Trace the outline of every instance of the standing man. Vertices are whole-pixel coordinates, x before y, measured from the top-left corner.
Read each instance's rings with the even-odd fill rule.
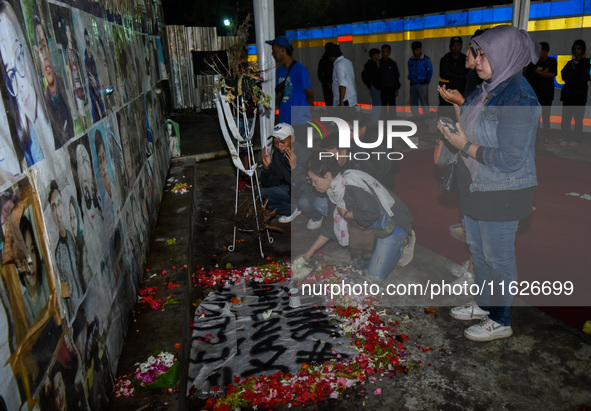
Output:
[[[382,105],[387,107],[391,106],[396,107],[396,98],[398,94],[398,90],[400,89],[400,76],[398,67],[396,62],[390,58],[391,48],[389,44],[384,44],[381,48],[381,53],[382,57],[380,66],[382,90],[381,93],[381,97]]]
[[[350,106],[352,107],[357,105],[357,96],[354,71],[352,62],[344,57],[340,49],[339,45],[332,44],[326,52],[329,58],[333,63],[333,81],[332,85],[333,99],[333,106]]]
[[[369,88],[372,101],[372,106],[371,123],[373,124],[378,122],[381,112],[381,84],[380,61],[380,51],[374,48],[369,50],[369,60],[365,63],[364,68],[361,74],[363,83]]]
[[[332,42],[328,42],[325,46],[325,52],[321,58],[318,65],[318,78],[322,85],[323,95],[326,106],[332,106],[333,102],[332,83],[333,64],[327,55],[326,51],[334,44]]]
[[[554,79],[557,74],[557,62],[556,58],[548,56],[549,46],[548,42],[541,42],[541,52],[539,60],[534,66],[533,62],[529,64],[526,72],[526,76],[538,98],[539,103],[542,107],[542,114],[543,128],[541,131],[545,143],[549,143],[550,119],[550,113],[555,90]]]
[[[310,111],[309,106],[313,106],[313,92],[308,72],[305,66],[300,63],[292,59],[293,48],[291,43],[286,36],[279,36],[274,39],[266,42],[272,46],[272,55],[278,64],[276,72],[277,83],[276,90],[277,103],[279,106],[279,123],[286,123],[294,126],[306,124],[306,116],[310,116]],[[299,107],[294,112],[292,117],[292,108]]]
[[[415,117],[419,114],[418,107],[419,101],[423,107],[429,107],[428,92],[428,88],[433,72],[432,64],[428,56],[424,55],[422,52],[422,43],[419,41],[414,41],[411,45],[413,55],[408,61],[408,78],[410,81],[410,97],[411,111]]]
[[[590,59],[585,57],[586,47],[584,40],[580,39],[574,42],[572,48],[573,59],[567,62],[561,72],[562,77],[565,84],[561,92],[561,99],[563,102],[563,106],[561,130],[563,140],[560,144],[574,147],[578,146],[582,136],[582,124],[587,100],[589,75],[591,67]],[[571,130],[571,121],[574,117],[574,130]]]
[[[460,36],[455,36],[450,39],[449,50],[451,50],[440,59],[439,86],[445,85],[447,89],[452,89],[456,90],[463,95],[465,90],[467,78],[468,70],[466,66],[466,55],[461,52],[462,48],[463,42]],[[439,96],[439,106],[453,106],[440,96]]]

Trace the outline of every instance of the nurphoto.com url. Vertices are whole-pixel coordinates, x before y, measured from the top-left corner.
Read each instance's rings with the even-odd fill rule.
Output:
[[[323,284],[301,284],[301,296],[323,296],[334,299],[344,296],[407,296],[414,297],[419,296],[432,298],[444,296],[457,296],[468,295],[472,296],[487,295],[537,296],[541,295],[548,296],[571,295],[575,289],[572,281],[514,281],[508,282],[502,281],[496,284],[493,280],[480,283],[457,283],[433,282],[429,280],[426,284],[414,283],[406,284],[402,283],[382,285],[366,281],[352,284],[342,280],[341,283]]]

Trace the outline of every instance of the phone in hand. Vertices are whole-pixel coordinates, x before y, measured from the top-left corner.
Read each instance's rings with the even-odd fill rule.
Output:
[[[458,131],[455,125],[455,123],[451,118],[447,117],[440,117],[439,119],[439,123],[440,123],[452,133],[454,134],[458,134]]]

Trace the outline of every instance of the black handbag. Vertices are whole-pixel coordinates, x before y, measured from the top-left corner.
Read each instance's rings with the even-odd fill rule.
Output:
[[[458,159],[457,155],[453,162],[449,163],[442,174],[439,179],[439,187],[443,190],[450,192],[457,190],[457,175]]]

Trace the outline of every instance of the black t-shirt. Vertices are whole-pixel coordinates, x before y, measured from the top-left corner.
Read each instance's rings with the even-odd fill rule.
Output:
[[[551,73],[557,74],[557,61],[554,57],[549,57],[544,61],[538,61],[534,66],[533,62],[529,64],[526,72],[527,78],[536,94],[541,105],[550,105],[554,97],[554,78],[543,77],[536,74],[534,71],[541,72],[548,68]]]
[[[440,59],[440,71],[439,75],[440,79],[439,85],[446,85],[446,88],[458,90],[459,92],[463,94],[465,89],[468,70],[465,66],[466,54],[460,53],[458,57],[454,59],[453,54],[450,52]]]
[[[381,83],[382,89],[387,88],[393,88],[397,90],[401,87],[399,79],[400,75],[398,67],[396,62],[389,58],[387,59],[381,59],[380,63]]]
[[[591,64],[589,58],[582,58],[578,63],[574,59],[567,62],[561,72],[563,80],[565,84],[561,92],[561,101],[563,101],[564,105],[586,105],[588,88],[589,74],[591,68]]]
[[[470,172],[461,157],[458,162],[457,173],[458,188],[460,195],[460,206],[463,214],[468,216],[476,220],[501,222],[519,220],[529,216],[532,211],[535,187],[516,190],[486,191],[478,191],[470,192],[469,188],[472,181]]]

